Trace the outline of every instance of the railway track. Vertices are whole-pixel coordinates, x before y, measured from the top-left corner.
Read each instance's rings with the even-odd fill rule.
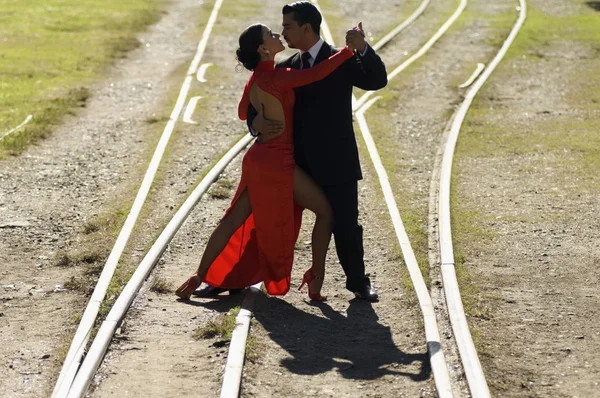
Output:
[[[93,297],[90,307],[83,319],[56,386],[54,396],[83,396],[103,359],[114,333],[142,285],[184,221],[209,187],[219,176],[230,162],[251,142],[251,137],[243,136],[206,176],[182,206],[148,252],[103,323],[83,362],[79,364],[95,318],[93,306],[99,307],[101,300]],[[453,259],[451,246],[449,200],[448,193],[454,146],[468,107],[479,90],[499,62],[517,33],[525,17],[525,2],[520,0],[520,15],[511,34],[498,53],[471,87],[449,126],[441,152],[443,160],[435,166],[430,195],[439,199],[431,201],[439,204],[440,221],[439,232],[442,270],[448,313],[456,339],[470,394],[477,397],[489,396],[487,385],[473,346],[464,314],[457,285],[452,276]],[[353,102],[355,115],[379,179],[399,244],[413,283],[423,316],[427,346],[437,391],[439,396],[462,396],[464,392],[457,390],[457,381],[452,381],[444,355],[438,324],[440,314],[435,311],[438,304],[432,301],[403,224],[385,168],[382,163],[377,148],[377,143],[371,136],[366,116],[368,110],[378,99],[375,93],[365,93]],[[238,396],[242,371],[245,340],[248,332],[252,298],[257,294],[257,286],[249,290],[248,298],[238,316],[238,322],[230,347],[221,396],[228,397]],[[185,103],[191,80],[198,73],[203,50],[209,42],[210,31],[217,18],[223,0],[217,0],[195,57],[187,73],[180,96],[166,128],[172,130],[179,119]],[[467,1],[458,1],[456,10],[432,37],[415,53],[401,64],[395,67],[389,75],[390,82],[410,65],[418,60],[437,42],[459,17],[467,5]],[[391,43],[395,37],[420,17],[431,1],[423,1],[410,17],[397,26],[373,46],[378,50]],[[124,237],[129,235],[144,201],[142,194],[136,202],[138,207],[126,224],[129,232],[124,228]],[[127,240],[120,239],[114,253],[108,260],[115,265]],[[325,21],[322,34],[329,43],[334,41]],[[105,267],[107,275],[102,276],[99,285],[108,284],[110,267]],[[162,155],[157,151],[158,160],[154,161],[156,168]],[[433,181],[440,175],[439,187]],[[152,182],[152,173],[146,176]]]

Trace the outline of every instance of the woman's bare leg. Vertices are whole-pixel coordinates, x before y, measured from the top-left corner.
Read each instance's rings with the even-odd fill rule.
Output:
[[[328,201],[320,187],[300,168],[295,167],[294,178],[294,201],[299,205],[312,211],[316,216],[316,220],[312,234],[312,268],[315,274],[319,278],[311,283],[311,291],[314,293],[319,293],[323,283],[323,278],[325,274],[325,264],[326,256],[332,234],[334,220],[332,210]]]
[[[251,213],[251,207],[247,191],[247,188],[235,202],[230,212],[221,221],[212,233],[207,244],[196,273],[186,280],[175,292],[177,296],[188,301],[193,292],[202,282],[210,266],[222,251],[235,231],[241,226]]]
[[[228,215],[220,222],[212,233],[207,243],[206,247],[195,275],[199,276],[201,280],[203,280],[210,266],[223,250],[231,237],[235,232],[251,214],[251,208],[247,188],[236,201]]]

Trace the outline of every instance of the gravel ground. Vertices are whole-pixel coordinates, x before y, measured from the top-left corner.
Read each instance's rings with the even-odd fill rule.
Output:
[[[60,250],[77,250],[84,240],[83,225],[94,217],[131,202],[198,42],[213,4],[181,0],[172,3],[160,23],[139,37],[145,45],[117,63],[105,81],[91,88],[92,96],[87,107],[68,119],[52,136],[18,157],[0,160],[0,263],[0,330],[2,366],[6,369],[0,388],[8,396],[47,396],[59,371],[56,365],[74,330],[74,318],[85,304],[85,296],[60,286],[72,276],[81,276],[84,269],[54,267],[54,258]],[[491,316],[468,319],[480,336],[483,364],[495,396],[592,396],[600,367],[594,352],[598,336],[592,320],[597,313],[597,276],[592,272],[598,267],[597,190],[578,188],[576,197],[552,188],[574,176],[555,167],[557,155],[460,158],[460,205],[500,216],[488,225],[498,237],[486,247],[463,246],[474,284],[493,295],[478,297]],[[252,329],[255,354],[244,370],[243,396],[436,396],[423,337],[421,314],[411,289],[400,283],[404,269],[375,174],[361,144],[364,179],[359,186],[367,269],[383,298],[374,305],[355,301],[343,287],[343,273],[331,246],[324,290],[331,300],[313,307],[295,287],[309,264],[311,216],[307,212],[299,241],[290,295],[283,298],[259,297]],[[488,62],[498,48],[491,44],[511,27],[499,27],[486,18],[469,18],[469,23],[459,23],[429,53],[380,92],[385,97],[366,114],[389,169],[403,217],[416,220],[421,233],[427,230],[430,175],[443,130],[462,93],[455,87],[467,78],[477,62]],[[195,340],[193,331],[240,304],[240,296],[180,303],[170,294],[157,294],[145,285],[115,339],[94,384],[92,395],[174,396],[183,395],[217,396],[227,351],[224,339]],[[122,261],[134,267],[203,173],[245,130],[236,117],[237,102],[248,73],[235,73],[236,36],[242,28],[260,19],[278,30],[281,4],[262,5],[246,0],[224,4],[202,61],[211,63],[205,84],[195,81],[189,96],[201,96],[192,123],[177,126],[147,204]],[[566,84],[576,71],[572,59],[579,59],[582,72],[593,63],[593,49],[576,45],[566,47],[548,46],[541,69],[554,84],[533,84],[539,73],[514,60],[504,68],[521,71],[506,79],[510,84],[491,83],[484,105],[514,110],[507,122],[506,112],[496,118],[519,128],[559,113],[565,118],[589,118],[598,113],[576,112],[561,93],[576,91],[579,86]],[[150,279],[177,287],[196,266],[206,240],[231,200],[240,172],[239,156],[200,203],[172,242]],[[321,6],[336,38],[360,19],[375,40],[415,10],[420,1],[395,2],[351,0],[338,4],[322,1]],[[430,37],[456,8],[457,1],[432,2],[425,15],[381,53],[389,72]],[[471,1],[468,12],[491,16],[514,9],[514,1],[497,2]],[[545,9],[549,13],[576,12],[563,1],[552,0]],[[427,243],[413,235],[415,248],[427,259]],[[454,371],[458,390],[467,396],[460,371]],[[508,220],[518,202],[522,218],[518,223]],[[533,107],[536,119],[523,117],[522,106]],[[431,275],[434,297],[438,288],[434,266]],[[160,122],[150,125],[147,118],[152,115]]]
[[[20,157],[0,160],[0,261],[3,265],[0,272],[0,314],[1,358],[5,376],[0,381],[0,390],[12,397],[49,395],[58,371],[56,364],[73,332],[74,318],[85,304],[85,299],[77,292],[65,290],[62,285],[72,277],[83,273],[80,269],[55,267],[54,260],[59,251],[76,250],[83,238],[82,230],[85,222],[121,204],[123,197],[131,201],[156,140],[156,133],[146,124],[146,118],[161,111],[165,96],[171,96],[174,89],[170,78],[180,63],[188,61],[195,50],[195,42],[184,38],[197,27],[199,8],[197,1],[180,1],[173,4],[159,24],[139,36],[144,45],[117,63],[106,80],[91,88],[92,96],[86,107],[70,118],[48,139],[29,149]]]
[[[587,89],[589,85],[597,85],[598,49],[592,45],[579,42],[567,42],[551,36],[546,41],[521,57],[513,57],[501,66],[478,100],[478,108],[486,111],[487,119],[483,125],[478,117],[468,128],[466,135],[477,131],[499,132],[499,139],[484,138],[482,153],[460,157],[457,200],[460,208],[473,208],[482,215],[476,224],[493,236],[487,244],[474,246],[464,239],[460,248],[465,251],[468,266],[487,311],[482,316],[471,319],[471,325],[480,331],[482,362],[489,382],[496,396],[551,397],[581,397],[598,395],[600,378],[600,362],[596,353],[600,336],[597,326],[598,308],[598,266],[600,262],[600,237],[598,233],[598,171],[586,168],[583,156],[590,148],[581,149],[565,140],[555,149],[545,141],[552,142],[553,134],[570,135],[577,143],[577,136],[586,132],[599,118],[597,93]],[[535,12],[550,15],[593,14],[584,2],[530,0],[529,5]],[[531,137],[520,144],[514,144],[515,131]],[[504,136],[511,137],[512,142],[502,143]]]

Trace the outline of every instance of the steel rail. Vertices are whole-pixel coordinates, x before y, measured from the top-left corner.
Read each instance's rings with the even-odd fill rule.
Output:
[[[253,137],[245,134],[217,163],[209,172],[186,200],[156,240],[118,297],[106,318],[102,323],[98,332],[77,374],[67,397],[83,397],[89,385],[103,359],[115,331],[125,315],[137,293],[174,236],[203,195],[233,159],[252,141]]]
[[[249,324],[252,313],[252,307],[253,299],[247,303],[245,298],[242,310],[236,319],[236,326],[233,332],[226,364],[221,390],[221,398],[237,398],[239,394],[243,366],[245,354],[245,350],[240,348],[245,346],[249,330]],[[395,28],[372,46],[376,50],[384,46],[419,17],[430,2],[430,0],[424,0],[419,7],[410,17]],[[321,28],[326,40],[333,45],[334,41],[327,23],[323,17]],[[322,13],[316,0],[311,1],[317,8]],[[246,294],[256,295],[255,290],[251,290]],[[254,288],[258,289],[261,284],[257,284]],[[354,95],[353,103],[357,102]]]
[[[113,276],[119,260],[133,230],[135,224],[146,199],[171,135],[183,109],[189,91],[195,74],[197,70],[207,45],[209,37],[215,22],[223,0],[216,0],[212,11],[196,51],[195,55],[188,69],[173,111],[159,141],[131,209],[113,247],[82,317],[62,367],[51,397],[62,397],[66,396],[76,375],[100,307]]]
[[[404,227],[385,168],[382,163],[376,146],[369,129],[364,114],[368,108],[381,97],[374,97],[357,110],[355,114],[372,162],[376,170],[399,244],[416,293],[423,316],[426,341],[430,361],[438,396],[442,398],[453,397],[452,388],[445,358],[442,348],[439,330],[437,323],[434,306],[417,261],[408,236]]]
[[[482,63],[478,63],[476,67],[476,68],[468,79],[463,83],[458,86],[460,88],[465,88],[470,86],[481,73],[485,67],[485,64]]]
[[[247,290],[239,312],[236,318],[236,325],[232,333],[223,379],[220,398],[238,398],[240,392],[247,338],[249,333],[254,301],[260,292],[262,281],[252,286]]]
[[[382,164],[377,148],[369,130],[364,114],[367,110],[378,98],[367,100],[375,92],[369,91],[358,100],[354,101],[356,117],[370,156],[376,170],[400,247],[416,293],[423,316],[427,346],[437,391],[440,397],[452,397],[453,393],[448,368],[443,351],[433,303],[403,224],[385,168]],[[456,10],[435,34],[412,56],[396,68],[387,76],[390,81],[407,67],[426,53],[452,25],[463,12],[467,4],[467,0],[461,0]]]
[[[82,371],[77,376],[76,381],[73,385],[73,389],[69,396],[82,396],[78,394],[84,394],[103,357],[118,324],[122,319],[141,285],[164,250],[163,247],[161,251],[158,239],[157,241],[140,265],[121,295],[120,295],[111,312],[103,324],[98,335],[108,336],[97,341],[95,339],[88,357],[100,358],[88,363],[87,358],[82,367]],[[235,394],[236,388],[230,387],[237,385],[238,394],[241,377],[241,371],[243,363],[243,350],[240,350],[239,338],[244,340],[243,348],[245,341],[249,328],[249,322],[251,314],[249,307],[251,307],[251,300],[243,309],[238,316],[236,329],[234,331],[234,336],[239,336],[236,340],[231,342],[230,351],[242,353],[228,357],[228,364],[225,369],[233,369],[229,373],[235,376],[229,378],[226,370],[222,392],[222,397],[230,396],[226,394]],[[237,145],[243,144],[243,147],[233,154],[227,163],[241,151],[253,138],[246,135]],[[171,239],[176,231],[176,228],[170,237],[167,231],[176,218],[174,218],[161,235],[160,240]],[[389,34],[373,46],[381,47],[394,37],[394,35]],[[419,14],[420,15],[430,0],[426,0],[422,5],[411,17],[414,21]],[[393,32],[397,34],[409,25],[405,21],[402,25],[396,28]],[[428,345],[431,351],[439,351],[435,345],[433,346]],[[256,294],[257,285],[250,290],[250,294]],[[230,363],[229,358],[238,358]],[[324,28],[324,33],[329,32],[328,28]],[[239,374],[239,379],[234,375]],[[166,248],[167,242],[163,242]],[[141,264],[146,263],[144,267]],[[211,180],[208,185],[212,182]]]
[[[0,141],[4,140],[7,137],[11,134],[15,132],[27,124],[33,117],[33,115],[31,114],[27,116],[24,121],[15,127],[11,129],[7,132],[0,136]]]
[[[459,6],[452,15],[432,37],[414,54],[404,62],[394,69],[388,76],[388,80],[391,80],[401,72],[426,53],[447,31],[463,12],[467,5],[467,0],[461,0]],[[369,91],[361,96],[356,105],[357,108],[363,105],[375,92],[373,91]]]
[[[497,54],[467,93],[455,115],[444,151],[440,175],[439,205],[439,231],[442,279],[451,323],[471,393],[472,397],[489,397],[490,393],[481,366],[469,329],[463,307],[455,271],[455,263],[451,229],[450,206],[450,189],[453,158],[457,140],[463,122],[475,96],[502,59],[514,41],[526,18],[526,7],[525,0],[519,0],[519,16],[513,28]]]

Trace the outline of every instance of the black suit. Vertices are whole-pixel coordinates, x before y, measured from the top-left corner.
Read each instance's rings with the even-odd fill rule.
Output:
[[[370,281],[365,277],[363,255],[362,228],[358,223],[358,202],[357,183],[362,177],[356,140],[352,122],[352,106],[351,102],[353,85],[365,90],[377,90],[387,85],[387,75],[384,64],[372,48],[368,48],[363,56],[356,56],[348,60],[323,80],[295,89],[296,101],[294,109],[294,150],[296,164],[310,175],[323,189],[333,209],[335,219],[334,236],[338,257],[347,277],[346,287],[353,292],[359,290]],[[334,54],[338,50],[324,42],[314,62],[316,64]],[[297,53],[277,64],[277,67],[301,68],[301,56]],[[250,105],[248,121],[249,127],[257,113]]]

